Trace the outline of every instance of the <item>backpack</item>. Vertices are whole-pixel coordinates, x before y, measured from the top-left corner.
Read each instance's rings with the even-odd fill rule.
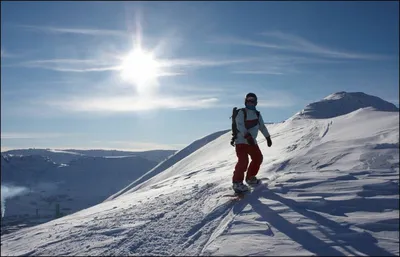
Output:
[[[244,114],[244,121],[246,121],[247,117],[247,113],[245,110],[245,108],[241,108],[239,109],[236,107],[234,107],[232,111],[232,116],[230,117],[232,120],[232,138],[230,143],[233,147],[234,146],[234,142],[237,136],[238,131],[237,129],[236,120],[235,122],[236,117],[239,112],[239,111],[243,110]],[[259,111],[256,111],[257,117],[259,120],[260,113]]]

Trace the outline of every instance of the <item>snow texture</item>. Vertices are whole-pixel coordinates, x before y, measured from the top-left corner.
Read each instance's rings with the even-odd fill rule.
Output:
[[[105,202],[70,215],[34,227],[26,228],[1,236],[1,255],[204,255],[237,255],[332,256],[356,255],[383,256],[399,255],[399,113],[368,106],[332,117],[330,105],[317,104],[316,113],[326,113],[326,118],[291,118],[284,122],[268,125],[274,145],[269,149],[264,140],[259,140],[264,159],[258,176],[267,180],[239,202],[224,195],[231,194],[231,179],[236,160],[234,148],[230,144],[230,131],[222,134],[182,159],[178,158],[176,163],[146,180],[134,188],[130,186]],[[348,102],[341,97],[331,98],[335,105],[345,106]]]
[[[176,163],[188,156],[209,142],[210,142],[222,135],[228,131],[220,131],[222,132],[217,132],[207,136],[195,141],[186,147],[179,151],[163,162],[162,162],[141,177],[119,192],[109,197],[107,200],[113,199],[120,195],[128,192],[132,192],[145,185],[147,183],[142,183],[149,180],[160,173],[172,166]]]

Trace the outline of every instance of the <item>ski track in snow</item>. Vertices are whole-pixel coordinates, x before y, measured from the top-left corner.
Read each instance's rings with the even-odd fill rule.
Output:
[[[291,240],[295,242],[286,250],[295,252],[302,248],[298,254],[303,255],[313,254],[322,255],[394,255],[378,245],[375,238],[363,230],[367,229],[378,233],[382,231],[398,231],[398,218],[394,217],[352,225],[347,219],[351,213],[366,212],[383,213],[392,209],[398,212],[398,177],[396,182],[396,172],[392,171],[393,181],[383,182],[371,173],[357,172],[340,175],[332,171],[324,171],[324,179],[318,178],[313,173],[287,172],[268,182],[269,186],[261,186],[240,202],[235,202],[221,196],[227,192],[227,187],[209,183],[202,186],[193,184],[165,193],[161,190],[153,193],[151,198],[138,200],[129,195],[120,200],[125,202],[124,206],[118,206],[112,201],[103,204],[103,211],[97,215],[94,209],[88,214],[83,211],[78,213],[81,219],[71,220],[67,217],[53,221],[47,224],[52,230],[46,230],[46,223],[39,232],[31,228],[1,238],[7,240],[6,244],[18,241],[23,234],[35,233],[35,247],[27,252],[14,251],[18,255],[114,255],[223,255],[236,253],[225,250],[236,248],[225,246],[222,252],[214,248],[215,243],[221,244],[220,240],[226,237],[240,238],[244,236],[243,240],[250,240],[254,237],[263,238],[269,242],[268,250],[257,252],[247,249],[247,253],[257,255],[277,254],[278,245]],[[341,190],[326,192],[326,188],[334,188],[340,186]],[[375,175],[380,172],[388,175],[389,172],[376,170]],[[397,194],[397,198],[384,198]],[[51,228],[50,223],[58,224]],[[358,195],[352,197],[349,192]],[[73,222],[72,227],[66,225]],[[332,217],[340,219],[335,221]],[[314,188],[310,193],[309,188]]]
[[[399,223],[398,216],[399,204],[398,173],[392,171],[393,181],[397,175],[397,182],[386,182],[380,183],[374,176],[365,177],[363,172],[356,172],[352,174],[336,176],[334,172],[327,172],[335,176],[326,175],[327,180],[315,179],[310,183],[310,177],[301,175],[297,178],[287,180],[283,183],[275,183],[275,187],[258,191],[248,201],[234,206],[233,211],[237,216],[233,217],[219,239],[229,236],[232,241],[236,240],[232,236],[238,236],[248,234],[244,240],[249,241],[250,245],[262,240],[256,240],[260,237],[268,241],[269,249],[261,252],[253,252],[249,246],[245,254],[252,255],[280,255],[274,248],[274,244],[284,244],[289,238],[298,244],[293,245],[285,250],[297,255],[307,255],[311,254],[336,256],[351,255],[387,256],[398,255],[398,251],[391,252],[378,245],[375,237],[365,230],[376,232],[393,231],[398,233]],[[357,224],[357,220],[351,220],[352,213],[384,213],[392,210],[395,212],[388,218],[382,217],[382,220]],[[227,248],[221,249],[210,245],[205,255],[230,255],[241,251],[235,248]],[[336,186],[342,190],[326,192],[326,188],[335,188]],[[305,251],[296,253],[299,244]],[[255,226],[251,231],[244,232],[250,225]],[[253,213],[252,217],[243,220],[249,213]],[[357,196],[349,196],[349,192],[354,192]],[[309,188],[313,188],[312,193],[307,192]],[[280,238],[273,240],[273,238],[280,234]],[[357,183],[361,184],[362,191],[356,191],[361,187]],[[308,228],[303,228],[304,224],[308,224]],[[331,184],[331,186],[322,186],[325,184]],[[246,224],[246,229],[240,228]],[[365,192],[374,192],[372,195]],[[248,235],[254,236],[252,240]],[[389,195],[393,197],[384,198]],[[255,246],[259,251],[260,247]]]
[[[139,255],[154,254],[158,255],[199,254],[209,238],[209,235],[229,211],[233,203],[227,200],[209,212],[205,212],[201,209],[206,208],[212,195],[225,190],[209,184],[202,187],[194,186],[192,192],[182,193],[173,193],[166,195],[160,195],[137,208],[130,207],[125,209],[115,208],[104,218],[97,219],[94,223],[87,219],[84,225],[76,225],[67,231],[62,231],[64,227],[61,223],[56,227],[60,229],[56,234],[69,234],[74,236],[45,243],[36,247],[36,249],[22,254],[45,255],[57,252],[63,255],[72,255],[76,254],[93,255]],[[88,238],[98,246],[93,248],[89,243],[83,253],[81,248],[74,251],[77,244],[84,248],[81,244]],[[44,237],[41,241],[48,241],[50,238]],[[63,241],[62,248],[56,243]],[[191,204],[194,199],[198,203],[195,205]],[[176,219],[183,221],[176,223]],[[108,245],[107,250],[102,247]],[[135,221],[132,225],[132,216]],[[182,237],[175,236],[182,235]]]

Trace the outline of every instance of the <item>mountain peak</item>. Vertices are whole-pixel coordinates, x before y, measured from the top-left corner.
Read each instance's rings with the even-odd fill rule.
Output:
[[[363,108],[371,107],[378,111],[386,111],[390,112],[399,111],[399,109],[393,104],[382,99],[378,97],[366,94],[362,92],[350,92],[340,91],[327,96],[321,100],[307,105],[303,110],[295,114],[292,118],[309,118],[320,119],[331,118],[347,114],[357,110]]]

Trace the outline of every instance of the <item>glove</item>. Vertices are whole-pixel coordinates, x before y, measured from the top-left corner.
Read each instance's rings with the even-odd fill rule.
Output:
[[[245,137],[245,138],[249,144],[250,145],[255,145],[255,142],[253,138],[250,133],[246,133],[244,137]]]
[[[271,147],[272,145],[271,137],[269,136],[267,137],[266,138],[268,147]]]

